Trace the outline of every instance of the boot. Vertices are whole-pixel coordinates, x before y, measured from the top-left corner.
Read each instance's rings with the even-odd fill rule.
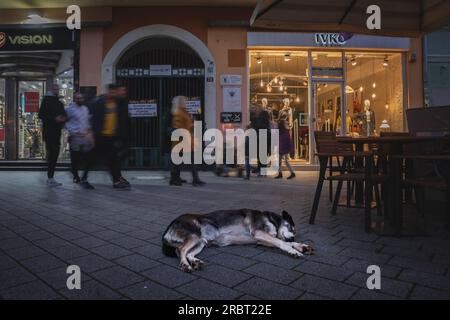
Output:
[[[287,179],[289,180],[295,178],[296,176],[294,172],[293,171]]]
[[[273,179],[281,179],[283,177],[282,172],[277,173],[279,174]]]

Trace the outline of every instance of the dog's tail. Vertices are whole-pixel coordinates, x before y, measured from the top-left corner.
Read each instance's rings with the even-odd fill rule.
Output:
[[[177,257],[176,249],[178,248],[174,247],[163,237],[162,240],[162,251],[164,255],[171,257]]]

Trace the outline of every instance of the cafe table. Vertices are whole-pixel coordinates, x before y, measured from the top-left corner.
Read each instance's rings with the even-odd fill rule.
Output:
[[[378,234],[389,235],[417,235],[417,231],[404,228],[403,223],[403,212],[402,207],[403,203],[402,190],[403,185],[402,176],[403,146],[407,144],[413,144],[415,143],[440,141],[444,139],[450,139],[448,136],[412,136],[361,136],[357,137],[347,136],[338,136],[337,141],[341,143],[347,143],[355,145],[355,151],[364,151],[364,146],[374,144],[379,146],[386,152],[384,155],[387,161],[387,171],[388,177],[387,190],[383,192],[384,202],[384,214],[383,221],[379,222],[372,226],[372,230]],[[355,185],[355,202],[358,204],[363,202],[363,191],[364,185],[362,183]],[[360,161],[356,166],[362,167],[363,165]]]

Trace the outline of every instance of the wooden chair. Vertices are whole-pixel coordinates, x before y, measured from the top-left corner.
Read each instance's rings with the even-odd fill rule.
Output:
[[[385,175],[374,173],[374,162],[372,152],[360,152],[353,151],[352,145],[338,142],[335,136],[322,132],[315,132],[316,147],[320,165],[319,177],[310,216],[310,224],[314,224],[324,180],[335,181],[339,182],[334,197],[332,209],[332,214],[336,214],[337,208],[340,198],[342,187],[344,181],[351,182],[361,182],[365,183],[365,227],[366,231],[370,231],[371,223],[371,211],[372,193],[375,187],[375,195],[377,203],[377,209],[381,215],[381,200],[377,185],[384,183],[388,179]],[[339,167],[339,174],[326,176],[327,165],[331,157],[342,158],[342,163]],[[362,158],[365,163],[365,168],[364,173],[352,171],[352,165],[355,158]]]
[[[424,161],[433,162],[439,174],[423,176],[415,175],[412,177],[405,177],[404,184],[412,187],[415,191],[417,207],[419,212],[424,213],[422,205],[425,201],[417,201],[422,198],[420,190],[431,189],[443,191],[445,194],[445,199],[446,203],[445,207],[446,213],[446,224],[447,228],[450,228],[450,155],[402,155],[401,157],[406,160],[415,161]]]

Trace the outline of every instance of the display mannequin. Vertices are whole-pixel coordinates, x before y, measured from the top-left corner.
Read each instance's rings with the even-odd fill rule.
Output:
[[[268,104],[268,99],[266,98],[262,98],[261,100],[262,106],[264,110],[267,110]]]
[[[293,114],[292,109],[290,106],[290,99],[288,98],[284,98],[283,101],[283,108],[280,110],[279,115],[280,120],[282,117],[288,120],[289,128],[291,129],[293,126]]]
[[[365,101],[364,99],[364,110],[359,113],[358,115],[359,121],[358,120],[359,123],[366,132],[367,136],[373,135],[374,134],[375,124],[375,114],[373,110],[371,108],[371,104],[370,100],[366,99]]]

